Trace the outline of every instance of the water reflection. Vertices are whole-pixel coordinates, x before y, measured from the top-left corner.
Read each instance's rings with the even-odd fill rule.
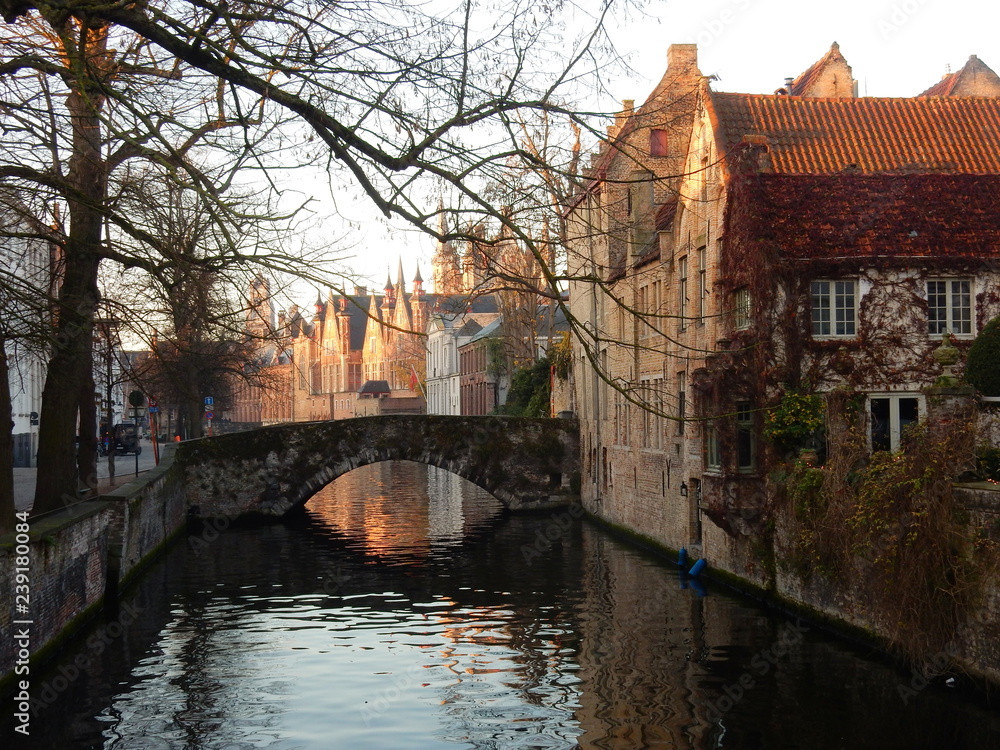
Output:
[[[453,476],[409,464],[381,464],[346,475],[311,500],[304,514],[281,525],[232,529],[208,545],[176,546],[129,595],[142,612],[138,622],[98,656],[83,637],[38,684],[83,653],[94,658],[85,676],[71,682],[35,720],[31,747],[178,748],[640,748],[1000,748],[997,714],[933,687],[903,702],[898,689],[907,677],[815,632],[715,590],[706,597],[684,586],[676,570],[567,515],[508,517],[496,501]]]

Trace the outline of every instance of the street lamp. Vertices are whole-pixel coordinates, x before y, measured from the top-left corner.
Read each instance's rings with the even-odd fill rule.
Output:
[[[105,411],[105,427],[100,437],[102,441],[107,440],[107,447],[108,469],[110,481],[113,487],[115,476],[115,437],[114,433],[115,417],[115,407],[122,405],[114,399],[114,389],[115,381],[113,369],[114,359],[114,351],[113,336],[117,333],[120,321],[113,317],[95,319],[95,327],[99,332],[104,345],[105,385],[106,394],[104,399]]]
[[[145,397],[141,391],[134,390],[129,393],[128,399],[130,404],[133,408],[133,420],[136,431],[135,437],[136,441],[135,462],[135,475],[138,476],[139,470],[138,464],[139,462],[139,409],[145,402]]]

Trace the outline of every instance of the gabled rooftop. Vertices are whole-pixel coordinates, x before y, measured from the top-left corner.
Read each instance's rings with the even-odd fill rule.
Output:
[[[849,98],[856,96],[855,85],[851,69],[843,55],[837,42],[833,42],[830,48],[824,56],[792,81],[790,86],[781,91],[791,96],[814,97]]]
[[[976,56],[972,55],[963,67],[956,72],[945,75],[940,81],[923,92],[921,96],[999,97],[1000,95],[1000,77]]]

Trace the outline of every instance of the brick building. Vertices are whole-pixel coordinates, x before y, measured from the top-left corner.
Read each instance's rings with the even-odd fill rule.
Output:
[[[585,282],[571,285],[572,311],[592,335],[576,337],[577,403],[584,450],[583,498],[593,512],[674,548],[695,546],[731,570],[768,495],[766,474],[782,457],[761,435],[762,415],[792,390],[824,395],[845,387],[859,399],[873,449],[895,449],[905,424],[922,418],[928,408],[922,391],[941,374],[932,354],[947,330],[961,350],[1000,307],[1000,79],[974,56],[964,68],[914,98],[859,98],[847,63],[836,44],[812,67],[769,95],[717,93],[698,71],[694,45],[672,45],[664,78],[640,108],[627,101],[590,168],[585,190],[569,211],[576,273],[593,273],[606,280],[606,290]],[[590,361],[600,364],[601,374],[587,370]]]

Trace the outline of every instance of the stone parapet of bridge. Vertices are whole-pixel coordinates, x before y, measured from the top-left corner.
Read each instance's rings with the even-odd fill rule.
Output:
[[[271,426],[259,429],[180,443],[176,458],[185,472],[189,507],[193,515],[204,517],[281,516],[301,505],[325,485],[355,468],[383,461],[398,460],[413,461],[436,466],[463,477],[494,495],[510,510],[541,509],[578,501],[580,462],[578,423],[574,420],[416,415],[393,415]]]

